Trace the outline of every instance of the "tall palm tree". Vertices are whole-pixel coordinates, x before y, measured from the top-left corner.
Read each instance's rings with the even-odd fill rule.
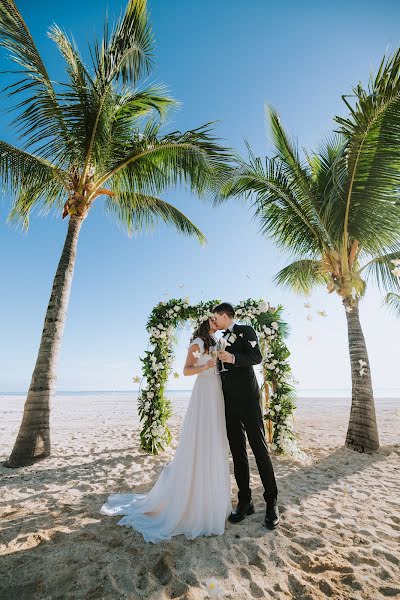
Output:
[[[13,0],[0,0],[0,43],[17,66],[17,80],[6,89],[17,113],[13,122],[22,141],[21,149],[0,140],[0,175],[4,185],[13,198],[9,220],[27,229],[31,211],[38,208],[46,214],[52,208],[61,218],[69,217],[65,242],[55,276],[46,315],[39,349],[17,439],[7,465],[13,467],[29,464],[50,455],[49,404],[55,389],[57,361],[65,322],[80,230],[95,200],[102,196],[105,200],[105,209],[116,217],[129,234],[153,226],[160,220],[175,227],[179,232],[204,241],[203,233],[175,207],[158,196],[176,183],[185,183],[201,196],[213,185],[229,155],[213,135],[211,124],[185,132],[163,133],[161,121],[174,102],[160,85],[140,85],[140,80],[151,72],[154,42],[145,0],[129,0],[125,11],[111,29],[105,22],[103,39],[90,47],[91,67],[84,63],[74,42],[57,26],[50,27],[49,34],[65,61],[66,77],[64,82],[56,84],[52,81],[28,29]]]
[[[374,280],[382,290],[395,292],[400,289],[399,280],[392,272],[392,261],[400,257],[400,50],[383,61],[376,76],[371,78],[366,90],[360,84],[353,90],[354,103],[343,97],[350,113],[347,118],[335,117],[340,129],[330,140],[325,141],[317,152],[300,157],[296,143],[290,141],[275,110],[269,109],[275,156],[264,161],[254,156],[250,149],[248,162],[238,158],[235,173],[223,184],[222,195],[225,199],[234,196],[251,197],[262,234],[273,238],[282,249],[289,251],[295,260],[276,275],[276,282],[307,295],[315,285],[325,285],[329,293],[336,292],[343,304],[347,321],[352,380],[352,404],[345,445],[359,451],[376,451],[379,443],[368,354],[359,316],[359,302],[365,292],[367,279]]]

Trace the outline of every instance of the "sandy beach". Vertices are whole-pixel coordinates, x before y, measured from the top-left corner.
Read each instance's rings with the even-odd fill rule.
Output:
[[[156,545],[145,544],[140,533],[116,525],[117,519],[99,515],[99,510],[109,493],[129,491],[145,492],[151,487],[163,467],[173,457],[173,447],[157,458],[144,454],[138,443],[138,424],[134,397],[115,394],[89,397],[58,396],[54,403],[52,418],[52,456],[41,463],[16,470],[0,467],[1,490],[0,507],[0,598],[7,600],[106,599],[163,599],[200,600],[208,596],[202,586],[212,575],[219,579],[226,598],[238,600],[246,598],[376,600],[383,598],[400,598],[400,400],[380,398],[376,402],[382,448],[374,455],[359,454],[343,448],[350,404],[348,399],[299,399],[296,420],[296,428],[302,449],[308,454],[308,462],[301,463],[288,458],[273,456],[278,481],[281,526],[271,533],[262,526],[264,507],[259,479],[252,456],[252,483],[256,513],[238,525],[228,524],[224,536],[187,541],[183,536]],[[4,395],[0,400],[0,460],[4,460],[10,452],[19,425],[24,398]],[[176,445],[187,399],[176,400],[176,413],[171,422]],[[232,493],[235,500],[236,489],[232,471]]]

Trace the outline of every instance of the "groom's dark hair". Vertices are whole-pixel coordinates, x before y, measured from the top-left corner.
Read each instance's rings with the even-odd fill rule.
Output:
[[[215,307],[213,310],[214,313],[222,314],[226,314],[229,318],[234,318],[235,314],[235,310],[232,304],[225,302],[223,302]]]

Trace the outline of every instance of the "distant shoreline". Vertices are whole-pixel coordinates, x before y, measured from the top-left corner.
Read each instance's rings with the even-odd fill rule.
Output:
[[[298,399],[342,399],[351,398],[351,389],[341,389],[299,388],[296,393]],[[56,391],[56,397],[88,397],[111,396],[138,396],[139,390],[117,390],[68,390]],[[400,388],[375,388],[374,393],[376,399],[400,399]],[[169,396],[187,396],[191,394],[191,389],[168,389],[165,393]],[[16,397],[23,397],[27,395],[27,391],[0,391],[0,397],[5,397],[9,396]]]

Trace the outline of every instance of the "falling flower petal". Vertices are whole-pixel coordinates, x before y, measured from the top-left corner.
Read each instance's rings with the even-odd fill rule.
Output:
[[[307,302],[308,303],[304,303],[304,307],[308,309],[311,309],[312,305],[311,304]]]
[[[307,314],[306,318],[308,321],[312,321],[312,317],[311,314]]]
[[[311,336],[307,336],[307,341],[312,341],[313,337]]]
[[[367,362],[365,360],[361,359],[359,359],[360,368],[362,369],[363,367],[367,366]]]
[[[139,376],[135,376],[134,378],[133,376],[133,382],[136,383],[140,383],[140,378]]]
[[[351,313],[353,309],[351,308],[353,307],[347,306],[346,305],[345,310],[347,313]]]
[[[394,267],[396,268],[391,271],[393,273],[395,277],[400,277],[400,267]]]
[[[317,312],[320,316],[325,317],[327,316],[327,314],[325,310],[318,310]]]

